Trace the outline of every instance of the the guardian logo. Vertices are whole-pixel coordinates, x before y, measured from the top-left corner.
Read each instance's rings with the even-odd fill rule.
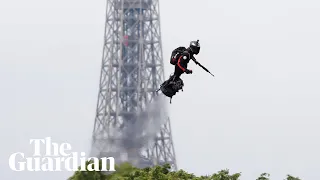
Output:
[[[12,170],[17,171],[78,171],[76,170],[85,171],[115,171],[115,161],[113,157],[97,158],[95,157],[85,158],[85,152],[72,152],[72,146],[68,143],[64,143],[60,144],[52,142],[50,137],[43,139],[31,139],[30,144],[34,146],[33,156],[29,157],[25,157],[25,153],[21,152],[17,152],[12,154],[9,158],[9,165]],[[46,154],[40,154],[44,150]],[[91,160],[91,162],[89,163],[86,162]],[[107,162],[111,162],[108,164]]]

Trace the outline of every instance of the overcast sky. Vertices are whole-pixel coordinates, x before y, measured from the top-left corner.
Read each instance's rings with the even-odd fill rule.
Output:
[[[170,106],[174,142],[179,167],[198,175],[211,174],[227,167],[232,172],[242,172],[242,179],[253,179],[263,172],[270,172],[272,179],[283,179],[288,172],[305,180],[320,180],[320,130],[320,88],[319,84],[320,36],[320,2],[316,0],[271,0],[267,1],[241,0],[220,1],[208,0],[161,0],[160,5],[163,50],[167,78],[173,69],[168,60],[172,49],[182,45],[187,46],[190,41],[199,39],[202,46],[201,52],[196,58],[211,70],[216,77],[212,77],[194,64],[190,63],[190,67],[195,73],[191,75],[183,75],[185,85],[184,92],[177,95]],[[0,151],[0,178],[8,180],[29,179],[50,180],[65,179],[73,173],[21,173],[10,171],[8,164],[8,156],[20,150],[30,156],[33,148],[29,145],[29,138],[52,137],[54,141],[71,143],[74,151],[83,151],[88,152],[94,120],[99,81],[105,17],[105,0],[90,1],[86,0],[51,1],[45,0],[1,0],[0,5],[0,80],[1,84],[0,103],[0,137],[2,144]]]

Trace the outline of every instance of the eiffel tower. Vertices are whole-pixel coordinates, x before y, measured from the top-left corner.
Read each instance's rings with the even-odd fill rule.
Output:
[[[174,171],[177,169],[176,160],[171,132],[170,120],[164,103],[159,99],[160,95],[156,91],[164,80],[164,71],[162,49],[160,21],[159,6],[159,0],[107,0],[103,53],[102,58],[100,81],[97,106],[92,139],[91,155],[97,157],[114,157],[117,163],[128,162],[139,168],[154,166],[169,163]]]

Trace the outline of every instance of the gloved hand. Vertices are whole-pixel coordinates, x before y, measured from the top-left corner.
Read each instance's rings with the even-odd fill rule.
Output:
[[[186,72],[188,74],[192,74],[192,70],[186,69],[185,73]]]

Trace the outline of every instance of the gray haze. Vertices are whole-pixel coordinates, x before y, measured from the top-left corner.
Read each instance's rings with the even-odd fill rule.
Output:
[[[243,0],[218,1],[210,0],[160,0],[163,51],[167,78],[173,69],[168,60],[172,49],[181,45],[188,45],[189,41],[199,39],[202,46],[201,52],[196,58],[211,70],[217,76],[213,78],[191,62],[190,66],[195,74],[182,76],[185,83],[184,92],[177,95],[170,106],[174,141],[179,167],[196,174],[209,174],[228,167],[233,172],[242,172],[242,179],[248,180],[253,179],[263,172],[272,173],[272,179],[283,179],[288,172],[307,180],[320,180],[320,133],[319,129],[320,109],[319,63],[320,57],[320,2],[316,0],[273,0],[265,1]],[[44,173],[12,172],[8,166],[8,158],[11,153],[22,151],[29,155],[33,152],[29,142],[29,138],[43,138],[49,136],[58,142],[69,142],[75,151],[89,151],[97,98],[102,51],[105,11],[105,0],[90,1],[86,0],[53,1],[41,0],[1,0],[0,5],[0,74],[1,89],[0,98],[0,134],[2,145],[0,152],[0,178],[9,180],[28,179],[50,180],[65,179],[72,174],[68,172],[56,173]]]
[[[140,158],[139,153],[142,149],[147,148],[152,146],[156,137],[158,133],[161,129],[161,125],[164,124],[168,114],[167,107],[165,103],[165,96],[157,96],[149,103],[147,103],[146,108],[135,116],[134,117],[130,117],[120,131],[118,126],[115,126],[109,129],[109,137],[114,141],[109,143],[115,145],[108,151],[116,153],[114,154],[109,153],[105,155],[114,157],[117,163],[127,162],[131,162],[134,166],[142,168],[146,167],[145,162],[139,162]],[[92,146],[90,154],[95,157],[99,156],[99,150]],[[132,151],[133,149],[138,150],[140,149],[140,151]],[[146,162],[149,164],[151,162]]]

